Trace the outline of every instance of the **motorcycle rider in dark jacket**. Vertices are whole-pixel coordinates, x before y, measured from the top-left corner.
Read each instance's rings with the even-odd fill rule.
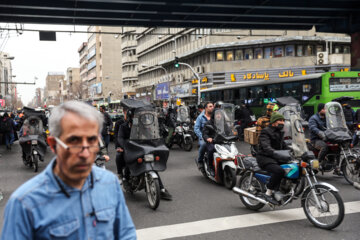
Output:
[[[118,172],[122,173],[122,171],[125,167],[126,165],[124,157],[124,152],[126,151],[125,144],[126,146],[126,141],[129,141],[131,132],[132,122],[133,113],[131,110],[125,109],[124,110],[123,109],[124,113],[125,122],[120,125],[119,130],[117,134],[117,146],[118,144],[116,151],[121,154],[119,154],[119,156],[116,160],[119,167]],[[161,179],[160,175],[158,173],[159,180],[160,190],[160,197],[165,200],[172,200],[172,196],[164,186]],[[128,180],[130,176],[130,172],[129,171],[125,171],[125,176],[119,176],[123,178],[122,179],[123,184],[128,184]]]
[[[109,114],[106,111],[106,107],[102,105],[101,107],[100,105],[100,112],[103,114],[104,118],[103,126],[101,134],[106,148],[108,151],[108,147],[110,140],[110,135],[109,133],[113,126],[113,124]]]
[[[278,204],[276,200],[272,197],[274,191],[278,191],[281,181],[285,174],[284,169],[280,167],[280,164],[286,163],[279,158],[276,154],[277,150],[284,150],[287,148],[283,138],[284,134],[281,130],[283,129],[284,125],[284,116],[278,113],[272,113],[270,120],[270,125],[262,130],[259,137],[259,151],[256,157],[258,164],[260,168],[272,174],[267,186],[267,190],[265,194],[265,200],[273,204]]]
[[[329,150],[326,141],[325,143],[326,138],[325,131],[327,127],[326,125],[325,110],[325,104],[319,102],[318,107],[318,113],[314,114],[309,120],[309,126],[311,137],[311,142],[312,146],[318,150],[319,150],[318,160],[321,162],[323,161]],[[337,168],[334,170],[334,174],[341,175],[340,169]]]

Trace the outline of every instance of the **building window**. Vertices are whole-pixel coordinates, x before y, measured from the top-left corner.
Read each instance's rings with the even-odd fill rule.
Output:
[[[303,57],[303,46],[301,45],[297,45],[297,56],[301,57],[302,55]]]
[[[273,51],[272,47],[267,47],[266,49],[265,47],[264,54],[264,58],[267,59],[274,57],[273,56]]]
[[[245,58],[246,60],[253,59],[253,50],[251,49],[245,49]]]
[[[238,49],[240,50],[235,50],[235,60],[243,60],[243,50],[242,50]]]
[[[274,56],[275,58],[279,57],[283,57],[283,46],[278,46],[274,48]]]
[[[217,51],[216,54],[216,61],[223,61],[224,59],[224,52],[222,51]]]
[[[316,48],[316,53],[324,51],[323,50],[323,46],[321,45],[317,45]]]
[[[345,54],[349,54],[350,52],[350,46],[344,46],[343,49],[343,53]]]
[[[226,60],[229,61],[233,61],[234,59],[233,51],[226,51]]]
[[[295,49],[294,45],[289,45],[285,46],[285,56],[295,56]]]
[[[307,45],[305,48],[305,56],[310,56],[314,55],[314,49],[312,45]]]
[[[263,57],[263,53],[262,48],[255,48],[254,51],[254,55],[255,59],[262,59]]]
[[[342,52],[341,46],[335,46],[333,52],[333,53],[338,54]]]

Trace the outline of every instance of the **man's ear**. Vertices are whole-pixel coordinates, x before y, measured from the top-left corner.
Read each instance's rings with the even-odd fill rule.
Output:
[[[56,153],[56,141],[54,137],[52,136],[48,136],[47,138],[47,142],[52,151],[52,152]]]

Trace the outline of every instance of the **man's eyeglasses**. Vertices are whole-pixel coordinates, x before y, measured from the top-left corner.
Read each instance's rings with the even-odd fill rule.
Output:
[[[71,153],[73,154],[77,154],[81,153],[84,149],[88,149],[89,152],[93,153],[97,153],[99,151],[99,147],[98,144],[94,145],[87,146],[77,145],[69,145],[71,146],[66,145],[63,141],[62,142],[59,138],[55,137],[56,142]]]

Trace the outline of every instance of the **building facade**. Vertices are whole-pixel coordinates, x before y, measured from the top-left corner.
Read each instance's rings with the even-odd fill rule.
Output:
[[[123,94],[122,91],[122,71],[121,38],[116,38],[111,34],[101,34],[101,32],[120,32],[122,28],[114,27],[110,27],[90,26],[88,29],[87,53],[86,58],[86,68],[87,72],[86,77],[84,68],[85,64],[85,59],[79,61],[84,64],[80,66],[80,75],[82,80],[86,79],[86,84],[88,87],[88,99],[99,104],[109,103],[111,100],[122,99]],[[85,49],[81,49],[83,57],[85,53]]]
[[[57,105],[63,100],[62,96],[64,96],[63,94],[64,90],[63,85],[64,87],[64,81],[65,77],[64,73],[60,72],[48,72],[48,74],[46,78],[46,83],[44,91],[45,95],[44,98],[44,102],[48,105]]]
[[[180,63],[188,63],[200,75],[201,89],[252,79],[272,79],[282,77],[290,77],[312,73],[350,69],[350,46],[351,40],[349,36],[342,34],[317,33],[314,29],[307,31],[232,30],[220,29],[147,28],[137,32],[137,45],[138,75],[136,93],[138,98],[151,96],[151,100],[161,100],[168,95],[157,93],[162,89],[168,91],[172,99],[181,98],[189,102],[196,102],[197,96],[197,79],[189,68],[180,64],[179,68],[174,66],[174,60],[177,56]],[[326,54],[326,60],[319,61],[319,53]]]
[[[85,92],[83,88],[83,84],[80,79],[80,68],[76,68],[68,67],[66,73],[66,85],[67,95],[66,99],[76,99],[76,100],[80,99],[84,99],[85,96],[84,95]]]
[[[13,75],[12,72],[12,66],[11,62],[14,58],[9,55],[9,54],[4,52],[0,52],[0,96],[1,94],[0,99],[4,99],[5,100],[5,104],[6,106],[10,106],[12,102],[15,97],[14,94],[15,90],[14,89],[15,85],[8,83],[12,82]]]
[[[88,79],[88,73],[87,66],[88,62],[87,57],[88,53],[87,42],[83,42],[79,48],[78,47],[79,59],[80,59],[79,62],[80,70],[79,68],[80,79],[83,89],[83,95],[84,95],[83,99],[87,99],[89,98],[89,94]]]

